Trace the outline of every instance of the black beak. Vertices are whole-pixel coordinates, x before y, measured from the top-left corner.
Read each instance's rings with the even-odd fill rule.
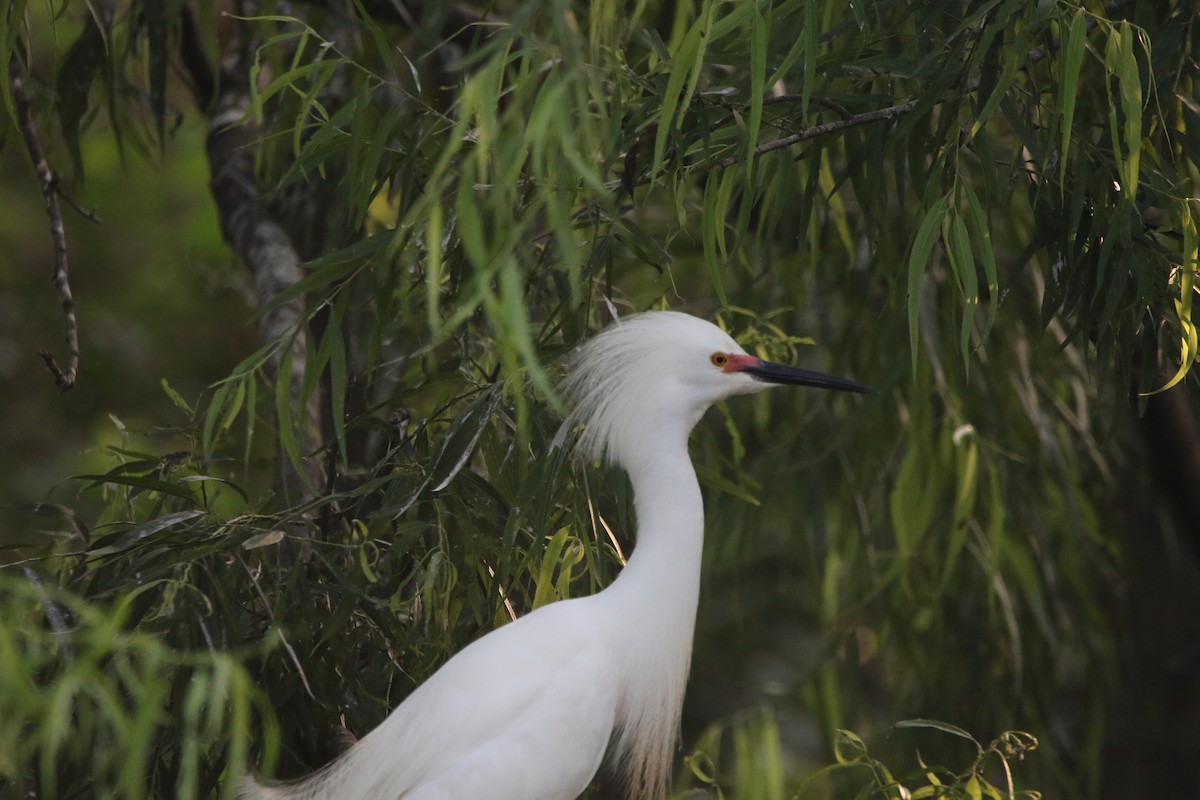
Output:
[[[829,390],[867,394],[877,394],[876,390],[868,386],[849,380],[781,364],[759,360],[757,364],[748,365],[740,370],[766,383],[807,386]]]

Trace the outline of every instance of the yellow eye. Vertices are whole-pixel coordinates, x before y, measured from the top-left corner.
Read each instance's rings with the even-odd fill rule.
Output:
[[[710,357],[711,363],[715,366],[723,368],[729,361],[727,354],[719,352],[715,352]]]

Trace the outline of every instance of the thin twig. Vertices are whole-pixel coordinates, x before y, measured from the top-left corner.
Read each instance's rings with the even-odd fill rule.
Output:
[[[102,224],[102,220],[94,209],[88,209],[81,206],[68,194],[62,189],[61,182],[56,174],[55,187],[55,191],[58,196],[79,215],[83,218],[95,224]]]
[[[844,118],[848,118],[852,116],[851,112],[842,105],[832,100],[825,98],[809,98],[809,102],[814,102],[822,107],[835,112]],[[804,101],[804,96],[799,94],[783,94],[770,96],[763,99],[763,105],[767,106],[785,103],[796,103]]]
[[[15,52],[10,58],[8,69],[17,120],[32,163],[38,175],[55,251],[52,281],[59,293],[65,325],[68,350],[68,362],[65,369],[61,368],[49,351],[40,349],[39,353],[61,390],[69,390],[75,383],[78,372],[79,356],[78,330],[74,301],[68,277],[68,256],[65,229],[58,199],[58,179],[48,163],[32,116],[30,101],[25,88],[25,79],[20,61]]]
[[[915,99],[901,104],[858,114],[807,128],[785,137],[762,144],[754,149],[754,154],[759,155],[785,148],[797,143],[876,121],[895,119],[911,111],[917,106],[919,101]],[[741,155],[728,157],[718,162],[717,167],[724,168],[732,166],[741,160]]]

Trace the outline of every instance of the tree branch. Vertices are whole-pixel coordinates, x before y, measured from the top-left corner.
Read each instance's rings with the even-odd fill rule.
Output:
[[[813,126],[790,135],[760,145],[754,149],[754,155],[760,155],[788,147],[797,143],[872,122],[893,119],[908,113],[916,107],[919,101],[914,99],[901,104],[853,115],[837,120]],[[726,157],[716,165],[720,168],[727,168],[741,161],[741,155]]]
[[[210,167],[210,189],[224,238],[252,274],[259,308],[271,307],[258,318],[261,341],[286,343],[272,354],[267,363],[268,372],[275,382],[286,381],[293,401],[299,402],[307,365],[307,315],[303,296],[271,306],[277,296],[303,278],[298,252],[290,236],[264,205],[255,169],[254,148],[260,139],[260,131],[249,115],[250,101],[247,58],[231,52],[219,73],[207,62],[190,6],[183,7],[180,54],[191,77],[197,105],[209,116],[206,150]],[[304,476],[293,472],[282,455],[278,490],[292,495],[291,499],[301,503],[311,498],[313,490],[322,484],[322,468],[318,458],[307,458]],[[306,456],[319,448],[321,425],[321,396],[314,390],[307,399],[299,427],[298,446]],[[280,374],[285,355],[290,358],[290,374]]]
[[[61,368],[47,349],[38,351],[61,390],[70,390],[76,381],[80,356],[75,305],[68,277],[68,255],[65,229],[58,199],[58,179],[47,161],[31,111],[31,104],[25,88],[25,80],[22,65],[14,51],[9,61],[8,70],[17,121],[31,161],[38,175],[55,252],[52,281],[59,294],[65,324],[68,349],[68,360],[66,368]]]

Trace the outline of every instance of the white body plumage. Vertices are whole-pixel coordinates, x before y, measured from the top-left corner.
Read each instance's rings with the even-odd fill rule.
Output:
[[[266,787],[248,780],[243,797],[276,800],[572,800],[587,787],[607,754],[627,780],[628,796],[658,798],[667,793],[690,657],[699,591],[703,527],[702,495],[686,449],[689,432],[710,404],[734,395],[759,391],[774,383],[793,383],[849,391],[871,391],[859,384],[764,362],[746,354],[724,331],[700,319],[674,312],[649,312],[621,320],[585,344],[575,355],[563,388],[577,406],[566,424],[583,423],[578,449],[587,456],[608,458],[626,470],[634,490],[638,540],[629,561],[613,584],[598,594],[548,605],[484,636],[453,657],[370,734],[320,772],[300,782]]]

